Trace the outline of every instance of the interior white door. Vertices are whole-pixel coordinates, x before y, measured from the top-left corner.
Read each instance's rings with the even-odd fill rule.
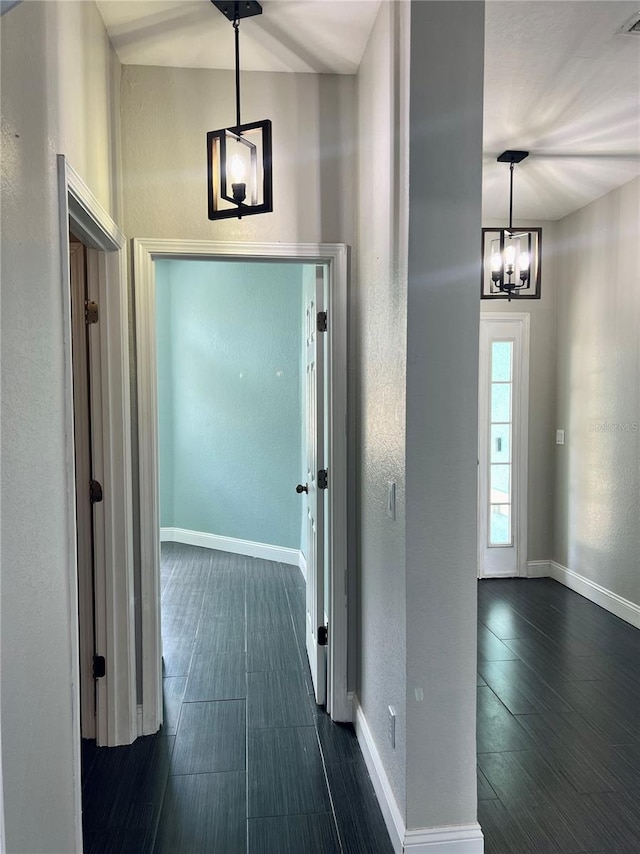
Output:
[[[500,577],[526,575],[527,542],[526,509],[527,491],[528,356],[529,318],[527,314],[500,313],[482,316],[480,324],[479,417],[478,571],[479,577]]]
[[[326,699],[326,646],[319,642],[319,629],[324,626],[324,577],[325,573],[324,500],[324,490],[320,487],[318,473],[325,468],[324,455],[324,334],[318,331],[318,313],[322,311],[324,283],[322,267],[316,269],[315,284],[307,299],[305,316],[306,370],[306,459],[307,541],[306,626],[306,643],[316,702],[322,705]]]

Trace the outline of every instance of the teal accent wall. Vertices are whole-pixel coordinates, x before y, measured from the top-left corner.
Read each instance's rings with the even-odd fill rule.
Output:
[[[303,401],[300,368],[303,341],[301,314],[303,264],[162,260],[156,262],[156,297],[158,362],[159,448],[161,525],[299,549],[302,503],[294,488],[301,479]]]

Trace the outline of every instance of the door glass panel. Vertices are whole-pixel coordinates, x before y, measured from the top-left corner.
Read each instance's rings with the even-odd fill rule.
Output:
[[[491,467],[491,503],[511,503],[510,486],[510,465],[497,465],[493,464]]]
[[[513,340],[493,340],[491,344],[491,394],[489,463],[490,465],[488,502],[490,506],[489,521],[489,546],[509,546],[513,544],[511,519],[512,515],[512,461],[511,457],[512,409]]]
[[[512,341],[492,341],[492,369],[491,378],[492,382],[500,381],[503,382],[511,382],[512,360],[511,356],[512,352]]]
[[[501,422],[506,423],[510,423],[511,397],[511,383],[492,383],[491,394],[491,423]]]
[[[511,545],[511,508],[509,504],[497,505],[492,504],[490,515],[490,541],[492,545]]]

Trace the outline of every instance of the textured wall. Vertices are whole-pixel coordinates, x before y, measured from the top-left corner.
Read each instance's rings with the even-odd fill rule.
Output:
[[[123,153],[126,176],[126,235],[136,237],[217,239],[250,241],[353,242],[355,175],[354,162],[354,78],[349,76],[242,72],[242,121],[271,118],[273,125],[274,213],[210,223],[207,217],[206,131],[229,126],[235,118],[233,73],[225,71],[126,66],[122,78]]]
[[[640,604],[640,318],[640,179],[636,179],[558,222],[560,254],[558,277],[558,377],[557,424],[566,430],[566,444],[555,449],[556,468],[555,537],[552,559],[632,602]]]
[[[358,661],[357,694],[401,811],[405,803],[405,699],[406,693],[404,492],[405,470],[406,281],[406,272],[398,263],[406,255],[406,245],[395,244],[406,218],[407,182],[399,180],[396,152],[399,142],[395,120],[403,82],[396,66],[399,56],[396,40],[407,5],[383,1],[358,74],[359,164],[359,202],[357,255],[357,280],[353,295],[352,360],[352,449],[356,460],[358,555]],[[396,749],[391,749],[387,735],[387,707],[391,704],[397,710]],[[397,483],[397,518],[393,521],[387,514],[388,481]]]
[[[2,753],[7,850],[15,854],[80,851],[80,776],[78,707],[77,662],[71,657],[77,629],[77,607],[70,581],[72,558],[69,548],[69,491],[75,489],[66,458],[63,323],[64,294],[61,286],[60,229],[68,226],[59,222],[56,153],[64,153],[111,215],[118,217],[115,172],[117,165],[118,66],[94,3],[22,3],[1,18],[2,54],[2,322],[1,333],[2,393],[1,559],[2,575]]]
[[[479,241],[481,221],[483,40],[484,6],[483,2],[419,2],[411,4],[410,168],[407,327],[406,534],[407,707],[407,827],[467,824],[476,820],[475,699],[476,695],[477,409],[479,306]]]
[[[549,560],[552,548],[554,515],[552,498],[555,485],[554,457],[555,437],[556,379],[557,290],[556,275],[558,247],[555,239],[556,223],[547,221],[538,222],[528,220],[521,225],[538,226],[543,227],[542,246],[542,294],[540,300],[517,301],[509,303],[505,300],[481,300],[481,312],[524,312],[530,314],[529,434],[528,471],[528,560]],[[491,221],[482,223],[487,227],[504,225],[504,221]]]
[[[162,525],[299,549],[302,504],[294,488],[300,480],[302,405],[300,370],[302,355],[302,265],[157,260],[158,352]],[[169,326],[169,340],[163,335]]]

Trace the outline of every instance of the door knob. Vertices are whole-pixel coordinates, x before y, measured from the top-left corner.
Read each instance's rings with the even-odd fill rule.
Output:
[[[298,484],[296,487],[296,492],[299,494],[304,493],[302,492],[308,493],[308,486],[307,484],[301,485],[303,484]]]

